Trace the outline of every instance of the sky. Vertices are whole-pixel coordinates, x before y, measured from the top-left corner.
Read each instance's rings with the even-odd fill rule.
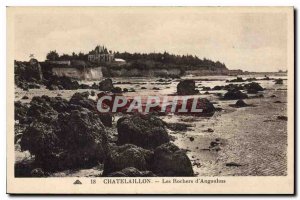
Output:
[[[136,52],[145,53],[166,51],[170,53],[183,55],[187,54],[222,62],[230,69],[241,69],[245,71],[276,71],[280,69],[287,70],[287,15],[283,12],[254,12],[224,9],[207,10],[199,8],[182,8],[178,7],[168,8],[110,8],[87,8],[24,8],[15,12],[11,20],[13,24],[14,52],[15,60],[29,60],[29,55],[33,54],[39,60],[44,60],[47,53],[51,50],[56,50],[59,54],[77,52],[87,53],[98,45],[105,45],[109,50],[123,52]]]

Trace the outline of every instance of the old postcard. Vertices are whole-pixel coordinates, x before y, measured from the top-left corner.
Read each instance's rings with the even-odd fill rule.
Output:
[[[294,194],[294,11],[292,7],[7,7],[7,193],[14,194]]]

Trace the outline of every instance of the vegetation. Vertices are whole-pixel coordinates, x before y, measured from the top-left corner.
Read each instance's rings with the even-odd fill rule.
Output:
[[[195,70],[200,68],[209,70],[226,69],[225,64],[218,61],[215,62],[211,60],[205,58],[201,59],[196,56],[188,55],[179,55],[169,54],[168,52],[160,53],[131,53],[125,52],[121,53],[119,52],[115,52],[115,58],[121,58],[127,61],[126,65],[121,67],[130,68],[146,69],[153,68],[160,68],[165,69],[174,68],[178,68],[182,70]],[[47,55],[47,60],[68,60],[73,61],[77,60],[88,61],[88,55],[81,52],[77,54],[73,52],[71,55],[66,54],[60,55],[55,51],[50,51]],[[104,63],[105,66],[112,65],[108,63]]]
[[[137,53],[133,53],[133,54],[126,52],[122,53],[116,52],[115,57],[124,59],[125,60],[129,62],[131,61],[135,64],[138,60],[139,62],[152,61],[158,63],[172,65],[177,65],[192,66],[196,67],[196,66],[204,68],[215,68],[224,69],[226,68],[225,64],[218,61],[216,62],[210,60],[205,58],[204,59],[200,59],[196,56],[188,55],[178,55],[170,54],[166,52],[162,53],[148,53],[150,54],[142,53],[144,54]]]

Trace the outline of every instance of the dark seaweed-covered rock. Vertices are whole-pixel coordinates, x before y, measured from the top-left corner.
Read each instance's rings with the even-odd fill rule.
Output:
[[[133,167],[137,169],[142,171],[149,170],[151,162],[152,162],[153,158],[153,152],[136,146],[132,144],[124,144],[126,145],[118,146],[110,146],[104,164],[104,168],[103,175],[105,176],[111,173],[119,171],[129,167]]]
[[[82,89],[89,89],[91,87],[89,85],[85,84],[80,84],[79,88]]]
[[[49,77],[48,78],[45,82],[46,88],[50,90],[64,89],[67,90],[76,90],[80,88],[80,84],[76,80],[72,80],[71,78],[63,76],[64,77],[60,77],[53,75]]]
[[[21,101],[17,101],[14,103],[15,109],[15,111],[14,116],[15,120],[19,120],[20,123],[24,123],[26,120],[26,115],[28,110],[28,106],[27,105],[20,102]]]
[[[211,89],[213,90],[223,90],[224,88],[224,86],[216,86]]]
[[[78,105],[82,107],[86,108],[90,110],[96,111],[96,102],[94,100],[90,99],[88,99],[89,95],[89,92],[84,92],[82,93],[76,92],[71,98],[69,102],[71,104]]]
[[[251,94],[255,94],[259,92],[259,91],[263,91],[265,89],[261,87],[259,83],[253,82],[252,83],[246,84],[245,87],[248,93]]]
[[[229,85],[225,85],[224,88],[224,89],[228,91],[233,90],[244,90],[245,89],[244,85],[240,84],[227,84]]]
[[[191,125],[183,123],[166,123],[166,125],[170,130],[175,131],[187,131],[190,126],[191,128]]]
[[[245,107],[249,105],[247,104],[241,99],[239,99],[235,104],[236,107]]]
[[[227,100],[231,100],[242,99],[248,98],[248,95],[244,93],[239,90],[232,89],[234,90],[230,90],[226,93],[225,93],[223,98]]]
[[[44,171],[40,168],[36,168],[32,170],[31,173],[31,177],[44,177],[45,175]]]
[[[286,116],[278,116],[277,119],[287,121],[288,119],[288,117]]]
[[[69,102],[72,105],[76,105],[82,107],[80,108],[85,108],[93,112],[97,113],[98,116],[104,125],[110,127],[112,126],[112,114],[110,113],[101,113],[97,111],[96,103],[94,100],[90,99],[88,99],[89,95],[89,92],[85,92],[81,93],[77,92],[71,98]]]
[[[35,117],[32,123],[25,130],[20,142],[21,148],[23,151],[28,150],[33,155],[35,155],[35,161],[42,169],[52,171],[81,167],[87,167],[95,165],[98,161],[103,161],[107,147],[107,137],[105,129],[99,117],[94,113],[87,110],[81,111],[77,110],[73,110],[69,113],[65,112],[59,114],[49,105],[44,107],[49,110],[46,113],[47,117],[41,115],[40,111],[37,106],[30,114],[36,113],[40,115],[39,117]],[[38,105],[37,103],[32,105]]]
[[[33,83],[29,83],[28,86],[29,89],[38,89],[41,87],[37,84]]]
[[[99,83],[99,90],[104,91],[112,91],[114,88],[112,80],[108,78],[109,79],[105,79]]]
[[[118,87],[114,87],[111,91],[114,93],[122,93],[122,88]]]
[[[167,131],[165,128],[164,122],[160,119],[152,115],[144,115],[136,114],[136,115],[125,117],[120,118],[117,123],[118,135],[118,144],[125,144],[130,143],[147,149],[151,149],[155,148],[161,144],[169,142],[169,139]]]
[[[25,96],[22,97],[23,100],[25,100],[29,99],[29,97],[25,95]]]
[[[133,167],[128,167],[120,171],[114,172],[106,176],[109,177],[156,177],[156,175],[152,173],[154,172],[148,171],[140,171],[137,169]]]
[[[194,174],[191,162],[185,152],[172,143],[167,143],[160,146],[155,149],[154,154],[152,169],[153,173],[154,173],[158,176],[193,176]]]
[[[177,88],[177,94],[180,95],[193,95],[199,93],[199,91],[194,88],[196,88],[195,83],[195,81],[193,80],[182,80],[178,83]]]
[[[228,81],[231,82],[245,82],[245,80],[241,77],[236,77],[238,78]]]
[[[275,84],[279,84],[282,85],[283,84],[283,80],[279,78],[280,79],[275,80]]]
[[[187,112],[180,112],[181,107],[182,109],[183,103],[184,102],[178,102],[176,105],[175,113],[181,115],[186,115],[205,116],[213,116],[215,112],[215,108],[214,106],[208,99],[204,98],[189,98],[186,103],[186,107]],[[197,101],[196,105],[196,109],[201,109],[201,111],[197,112],[196,113],[193,109],[192,110],[194,101]],[[168,106],[167,107],[166,111],[170,112],[172,108],[172,105]]]

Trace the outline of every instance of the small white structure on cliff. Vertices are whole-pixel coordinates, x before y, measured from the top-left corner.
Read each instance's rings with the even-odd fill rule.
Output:
[[[98,44],[95,49],[89,52],[88,57],[88,61],[96,63],[110,63],[114,61],[114,53],[113,55],[112,51],[108,51],[104,46],[99,46]]]

